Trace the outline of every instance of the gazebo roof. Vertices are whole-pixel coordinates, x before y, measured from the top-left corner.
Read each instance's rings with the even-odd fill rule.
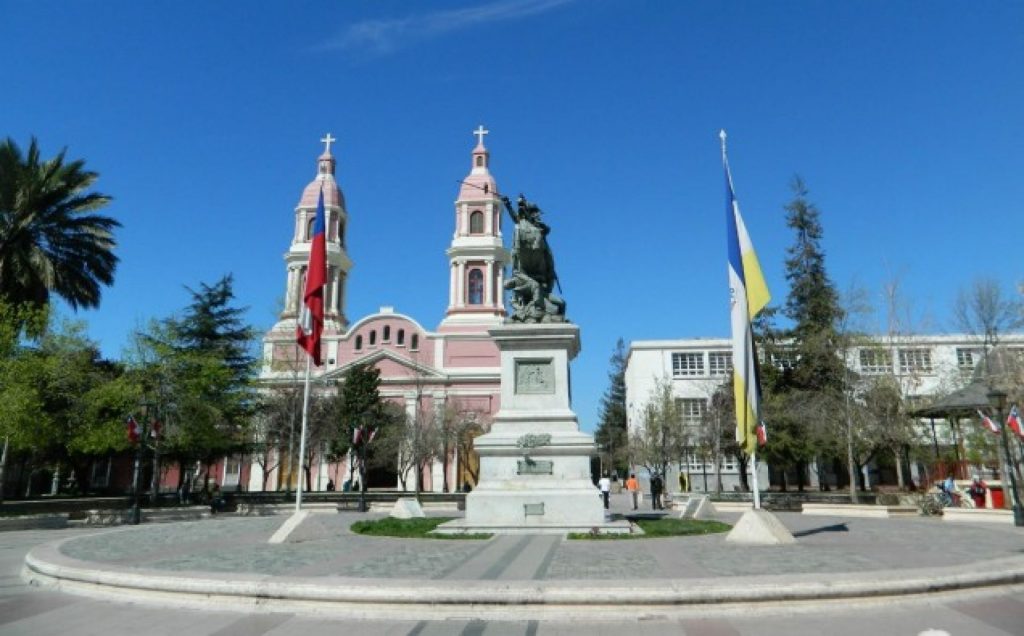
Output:
[[[909,414],[915,417],[927,417],[948,419],[952,417],[963,417],[976,415],[977,410],[986,408],[990,405],[987,395],[989,388],[986,383],[976,380],[967,386],[938,399],[926,406],[911,410]]]

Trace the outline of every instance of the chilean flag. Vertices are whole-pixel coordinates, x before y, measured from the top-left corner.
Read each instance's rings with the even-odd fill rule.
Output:
[[[1022,420],[1018,408],[1015,404],[1011,409],[1007,419],[1007,425],[1020,437],[1024,438],[1024,426],[1022,426]]]
[[[757,425],[756,433],[758,445],[762,447],[766,445],[767,441],[767,431],[765,423],[762,421]]]
[[[140,427],[133,416],[129,415],[126,422],[127,434],[130,443],[137,444],[141,439]]]
[[[983,413],[982,411],[978,410],[979,417],[981,417],[982,425],[990,432],[994,434],[999,434],[1000,430],[999,426],[990,418]]]
[[[324,322],[324,288],[326,280],[326,230],[323,191],[321,186],[311,242],[310,256],[306,272],[305,290],[303,298],[304,306],[297,330],[297,342],[311,356],[315,366],[321,366],[321,338]]]

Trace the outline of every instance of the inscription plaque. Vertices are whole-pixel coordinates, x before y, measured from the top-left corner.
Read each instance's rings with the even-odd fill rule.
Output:
[[[545,460],[518,460],[518,475],[553,475],[553,461]]]
[[[536,503],[532,504],[526,503],[528,504],[524,504],[524,516],[544,516],[544,503]]]
[[[531,361],[517,360],[515,371],[515,393],[520,394],[555,394],[555,389],[553,365],[551,360],[537,360]]]

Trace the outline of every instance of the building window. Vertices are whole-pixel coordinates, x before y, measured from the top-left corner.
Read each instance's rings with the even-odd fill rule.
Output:
[[[956,352],[957,354],[957,362],[958,368],[961,373],[968,374],[972,373],[978,361],[978,352],[971,349],[958,348]]]
[[[704,353],[672,353],[672,369],[673,377],[699,376],[704,374]]]
[[[363,336],[361,335],[357,335],[355,339],[355,350],[357,351],[362,350],[363,346]]]
[[[369,333],[369,345],[371,346],[375,346],[376,344],[376,331],[372,329]]]
[[[398,329],[396,343],[399,346],[404,346],[405,340],[405,334],[404,329]]]
[[[412,334],[410,344],[410,350],[418,350],[418,346],[419,342],[418,334]]]
[[[468,278],[468,303],[472,305],[477,305],[482,304],[483,298],[483,274],[481,270],[474,268],[469,271]]]
[[[708,352],[710,376],[725,376],[731,374],[732,370],[732,356],[731,352]]]
[[[484,232],[483,213],[480,211],[473,211],[470,216],[469,230],[471,234],[481,234]]]
[[[706,413],[707,402],[702,398],[677,398],[676,403],[683,425],[689,427],[700,426]]]
[[[863,349],[859,351],[859,359],[861,372],[867,375],[875,375],[892,373],[892,359],[890,351],[879,349]]]
[[[484,159],[483,156],[477,156],[476,159],[476,166],[479,167],[483,167],[484,163]]]
[[[390,340],[391,334],[391,327],[387,325],[383,327],[382,334],[382,342],[387,344]]]
[[[795,368],[798,356],[794,351],[786,349],[779,349],[781,350],[774,351],[771,356],[773,366],[781,370],[791,370]]]
[[[899,354],[900,373],[932,373],[933,370],[931,356],[931,351],[927,349],[900,349]]]
[[[315,217],[308,220],[306,228],[306,233],[305,240],[310,241],[312,237],[313,229],[315,221]]]
[[[225,457],[223,484],[227,486],[236,486],[240,483],[241,464],[240,460],[236,457]]]

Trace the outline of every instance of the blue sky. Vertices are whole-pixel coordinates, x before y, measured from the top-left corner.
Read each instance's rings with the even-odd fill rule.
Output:
[[[498,186],[511,195],[522,191],[544,208],[571,318],[582,328],[583,351],[573,367],[575,405],[584,429],[593,429],[615,341],[729,335],[719,128],[726,128],[737,195],[776,305],[787,296],[782,259],[793,238],[783,220],[792,176],[801,174],[822,214],[828,269],[838,288],[863,285],[881,309],[880,286],[897,275],[920,329],[953,332],[951,306],[957,290],[981,276],[998,278],[1009,295],[1024,276],[1021,243],[1024,155],[1024,4],[1017,2],[652,2],[613,0],[500,0],[493,2],[405,2],[172,3],[0,1],[0,133],[24,145],[35,134],[47,156],[63,147],[101,175],[96,189],[115,197],[107,212],[121,221],[118,277],[98,310],[79,312],[107,356],[119,357],[132,329],[180,310],[189,300],[185,289],[233,272],[239,301],[259,328],[271,326],[285,283],[282,255],[289,245],[294,205],[314,171],[324,132],[337,136],[338,178],[348,202],[351,272],[347,312],[352,321],[389,304],[432,329],[441,319],[447,302],[447,249],[458,180],[467,173],[475,126],[485,124]]]

